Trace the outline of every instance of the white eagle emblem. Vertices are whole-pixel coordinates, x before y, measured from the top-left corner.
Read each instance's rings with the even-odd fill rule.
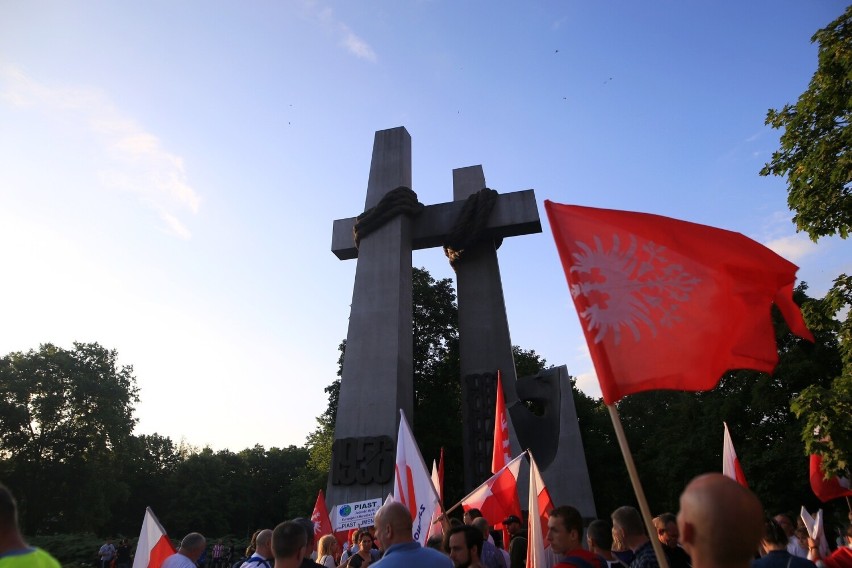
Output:
[[[630,234],[630,244],[622,252],[619,236],[613,235],[611,249],[606,251],[600,239],[596,234],[593,248],[583,242],[575,241],[580,250],[573,253],[570,290],[573,299],[583,296],[587,307],[580,312],[581,318],[586,321],[588,331],[595,332],[594,343],[600,343],[612,331],[616,346],[621,340],[621,327],[628,327],[637,343],[641,338],[640,326],[644,324],[655,337],[658,326],[669,327],[681,320],[679,306],[690,299],[690,292],[702,281],[687,272],[683,266],[666,258],[666,248],[649,241],[639,244],[637,237]]]

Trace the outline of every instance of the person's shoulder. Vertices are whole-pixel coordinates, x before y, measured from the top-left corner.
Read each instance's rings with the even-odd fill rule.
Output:
[[[417,553],[424,558],[430,558],[430,563],[433,558],[435,562],[442,563],[447,566],[453,566],[452,560],[445,554],[432,548],[426,547],[421,547]],[[440,565],[439,563],[434,565]]]

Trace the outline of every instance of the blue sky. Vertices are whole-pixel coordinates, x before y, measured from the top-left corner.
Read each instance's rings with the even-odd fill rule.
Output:
[[[332,221],[362,212],[374,131],[404,125],[413,138],[413,189],[426,205],[452,199],[452,169],[482,163],[489,186],[501,192],[535,188],[545,232],[506,240],[499,252],[513,342],[538,351],[552,364],[566,364],[588,394],[600,395],[546,221],[542,200],[650,212],[743,232],[798,264],[814,295],[822,295],[838,273],[852,271],[851,243],[831,238],[814,245],[790,223],[784,180],[757,176],[778,143],[778,132],[762,125],[768,108],[796,101],[817,66],[812,34],[842,13],[845,3],[833,1],[607,2],[290,1],[188,2],[6,2],[0,5],[0,243],[6,267],[0,283],[0,353],[36,348],[43,342],[95,341],[118,350],[121,362],[134,366],[140,393],[137,430],[216,449],[301,444],[327,403],[322,389],[335,378],[338,343],[345,337],[355,263],[338,261],[330,251]],[[440,250],[415,252],[414,262],[441,278],[453,275]]]

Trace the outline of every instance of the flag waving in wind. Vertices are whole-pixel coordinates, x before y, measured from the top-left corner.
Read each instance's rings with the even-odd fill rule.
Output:
[[[404,413],[400,410],[400,420],[397,441],[394,492],[394,500],[403,503],[409,510],[413,519],[412,537],[424,547],[428,538],[431,526],[433,513],[440,502],[428,470],[408,424]]]
[[[852,485],[849,478],[845,477],[832,477],[825,480],[825,474],[822,468],[822,458],[815,453],[810,456],[809,474],[810,482],[814,494],[823,502],[827,502],[834,499],[844,497],[852,497]]]
[[[549,512],[555,508],[532,454],[529,452],[530,468],[529,497],[528,504],[529,517],[528,526],[528,538],[526,568],[543,568],[546,566],[545,549],[551,545],[546,539],[548,528]]]
[[[797,267],[762,245],[738,233],[650,214],[563,205],[545,201],[546,211],[570,289],[582,325],[606,403],[610,405],[626,395],[647,390],[666,389],[693,391],[712,389],[726,370],[745,368],[772,373],[778,359],[770,307],[776,304],[794,334],[813,340],[792,297]]]
[[[133,568],[160,568],[164,560],[176,552],[165,531],[149,506],[146,510],[134,558]]]
[[[739,460],[734,449],[730,436],[727,424],[723,422],[724,427],[723,446],[723,455],[722,474],[734,480],[744,487],[749,488]]]
[[[508,424],[508,415],[506,411],[505,400],[503,393],[501,374],[498,369],[497,376],[497,384],[494,427],[493,442],[492,467],[492,473],[496,473],[511,461],[511,455]]]
[[[521,459],[526,453],[522,453],[460,501],[465,511],[474,508],[479,509],[484,517],[492,524],[497,524],[510,515],[521,516],[520,504],[517,491],[517,481]]]
[[[319,491],[311,517],[314,528],[314,536],[316,542],[321,537],[333,533],[333,529],[324,496],[323,491]]]

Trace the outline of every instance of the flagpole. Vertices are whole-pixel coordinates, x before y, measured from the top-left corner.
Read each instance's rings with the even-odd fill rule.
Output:
[[[607,404],[610,416],[629,475],[651,543],[657,558],[660,568],[669,568],[667,558],[662,548],[662,544],[656,534],[649,508],[628,444],[615,404]]]

